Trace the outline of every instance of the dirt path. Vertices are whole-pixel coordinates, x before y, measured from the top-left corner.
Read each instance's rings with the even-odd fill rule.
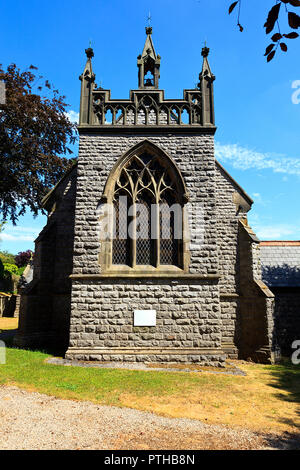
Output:
[[[98,405],[88,402],[64,400],[37,393],[28,392],[14,387],[0,386],[0,449],[107,449],[111,450],[120,449],[148,449],[155,450],[172,449],[176,450],[191,449],[256,449],[285,447],[287,443],[275,436],[270,437],[259,435],[244,429],[234,430],[221,426],[206,425],[195,420],[183,419],[171,419],[136,410]]]

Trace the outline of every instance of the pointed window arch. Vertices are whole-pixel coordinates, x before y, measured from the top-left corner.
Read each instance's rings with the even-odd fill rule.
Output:
[[[113,204],[113,237],[111,243],[111,267],[125,266],[130,269],[146,268],[157,269],[167,268],[184,269],[185,260],[184,253],[184,225],[183,208],[186,201],[186,189],[181,174],[172,160],[160,149],[147,142],[138,146],[122,158],[117,164],[113,170],[106,187],[107,200]]]

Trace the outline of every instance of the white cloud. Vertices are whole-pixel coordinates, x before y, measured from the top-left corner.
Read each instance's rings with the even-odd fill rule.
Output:
[[[253,168],[259,170],[270,169],[275,173],[282,173],[296,175],[300,176],[300,158],[292,158],[284,156],[258,152],[248,148],[239,146],[238,144],[232,144],[224,145],[216,142],[216,158],[221,162],[230,162],[234,169],[247,170]]]
[[[1,234],[0,237],[0,241],[26,241],[33,242],[37,237],[39,233],[42,229],[42,227],[28,227],[20,226],[6,225],[4,226],[4,230]]]
[[[260,203],[264,202],[263,201],[262,197],[260,193],[253,193],[252,195],[255,202]]]
[[[266,197],[261,195],[261,193],[255,192],[256,193],[252,193],[251,196],[254,201],[255,204],[258,204],[262,206],[268,206],[268,205],[273,202],[269,200]]]
[[[73,110],[70,110],[70,111],[66,113],[66,115],[68,118],[72,123],[77,123],[78,125],[79,119],[79,113]]]
[[[281,224],[277,224],[279,225],[265,226],[256,226],[256,228],[254,224],[254,229],[258,237],[258,238],[267,240],[284,239],[284,237],[288,237],[289,239],[292,235],[294,237],[298,232],[299,234],[299,227],[289,225]]]
[[[257,236],[262,240],[293,240],[300,239],[300,224],[280,223],[272,222],[272,218],[271,214],[266,214],[264,213],[262,218],[259,214],[255,213],[249,213],[249,223],[252,228]]]
[[[29,241],[33,242],[36,237],[28,235],[13,235],[5,233],[1,233],[0,240],[9,241]]]
[[[42,229],[39,227],[30,227],[7,225],[5,225],[4,228],[5,232],[9,231],[9,232],[13,231],[14,232],[23,232],[36,234]]]

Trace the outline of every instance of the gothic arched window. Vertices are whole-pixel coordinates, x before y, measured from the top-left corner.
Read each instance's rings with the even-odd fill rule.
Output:
[[[182,202],[183,192],[180,179],[170,161],[161,157],[161,155],[152,155],[146,151],[143,153],[135,154],[122,166],[114,185],[112,200],[114,208],[114,215],[111,265],[126,265],[130,268],[141,266],[151,266],[155,268],[162,266],[173,266],[181,268],[183,264],[183,206]]]

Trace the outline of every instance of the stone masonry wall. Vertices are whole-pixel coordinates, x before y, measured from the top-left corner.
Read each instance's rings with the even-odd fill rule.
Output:
[[[21,297],[19,328],[15,341],[18,346],[27,347],[55,347],[59,352],[67,349],[69,334],[70,308],[71,298],[71,282],[69,277],[72,272],[72,267],[74,232],[75,205],[77,168],[75,167],[57,187],[53,196],[53,205],[56,201],[55,209],[49,217],[46,225],[37,239],[35,248],[33,280],[26,288]]]
[[[83,352],[81,358],[110,359],[117,355],[120,360],[135,360],[134,349],[139,347],[149,351],[140,356],[138,360],[152,360],[151,349],[155,348],[210,349],[219,348],[220,342],[220,326],[219,309],[216,303],[218,296],[218,286],[216,281],[209,283],[205,281],[183,280],[140,280],[130,284],[127,280],[103,280],[99,283],[92,281],[74,281],[73,285],[72,306],[72,321],[70,335],[70,348],[67,354],[68,359],[73,357],[72,348],[93,349],[89,352]],[[157,312],[157,325],[153,327],[133,327],[133,309],[148,309],[150,304]],[[201,352],[194,351],[183,356],[184,360],[191,360],[196,362],[200,360]],[[223,360],[217,352],[212,351],[210,359],[206,360],[207,364],[214,362],[218,366]],[[109,351],[123,348],[132,349],[128,357],[116,352],[110,354]],[[160,356],[161,360],[178,360],[174,351],[172,357]],[[102,352],[98,348],[106,350],[104,358]]]
[[[274,295],[261,280],[260,260],[259,249],[259,241],[249,226],[239,223],[239,243],[240,281],[241,296],[240,303],[240,323],[241,333],[238,344],[239,348],[239,354],[242,359],[246,359],[250,358],[255,361],[264,362],[273,362],[276,358],[276,345],[274,339]]]
[[[138,143],[145,140],[148,136],[89,136],[83,135],[80,139],[76,210],[74,257],[74,274],[97,274],[102,271],[97,258],[100,250],[99,239],[99,227],[97,209],[108,177],[115,163],[125,152]],[[204,240],[200,247],[196,241],[191,247],[192,252],[190,269],[190,273],[207,274],[216,274],[218,270],[218,258],[216,228],[215,174],[214,147],[213,136],[207,135],[196,136],[182,135],[178,136],[166,135],[162,136],[150,136],[148,140],[160,147],[170,155],[178,166],[184,178],[191,197],[191,203],[198,203],[205,213]]]
[[[221,335],[219,289],[217,280],[192,280],[180,279],[173,285],[171,279],[138,280],[133,278],[107,280],[95,278],[88,280],[77,278],[73,280],[70,347],[67,352],[67,357],[80,357],[80,351],[89,350],[86,354],[95,358],[102,358],[101,347],[111,351],[114,358],[119,348],[134,348],[167,350],[171,348],[181,354],[183,349],[204,349],[198,352],[198,360],[214,363],[224,361],[221,349]],[[213,135],[153,135],[145,136],[117,135],[81,135],[78,170],[73,273],[77,275],[101,275],[99,260],[100,245],[99,240],[99,226],[97,210],[108,177],[114,165],[123,154],[135,145],[147,139],[165,151],[175,162],[183,175],[190,197],[190,204],[199,204],[204,215],[204,240],[194,240],[190,247],[191,254],[190,273],[199,276],[218,274],[218,257],[216,223],[215,170]],[[133,326],[133,309],[156,309],[158,326],[138,329]],[[167,361],[175,355],[163,355]],[[197,355],[187,351],[185,359],[190,355]],[[155,356],[158,361],[158,353]]]
[[[242,194],[237,185],[234,185],[232,181],[218,164],[216,166],[216,181],[217,195],[216,199],[217,209],[217,223],[218,243],[220,282],[221,318],[222,324],[222,343],[227,345],[232,344],[238,344],[240,333],[239,302],[239,267],[238,244],[238,238],[239,220],[245,217],[246,212],[243,210],[238,211],[237,205],[234,201],[234,195],[238,192],[242,197]]]

